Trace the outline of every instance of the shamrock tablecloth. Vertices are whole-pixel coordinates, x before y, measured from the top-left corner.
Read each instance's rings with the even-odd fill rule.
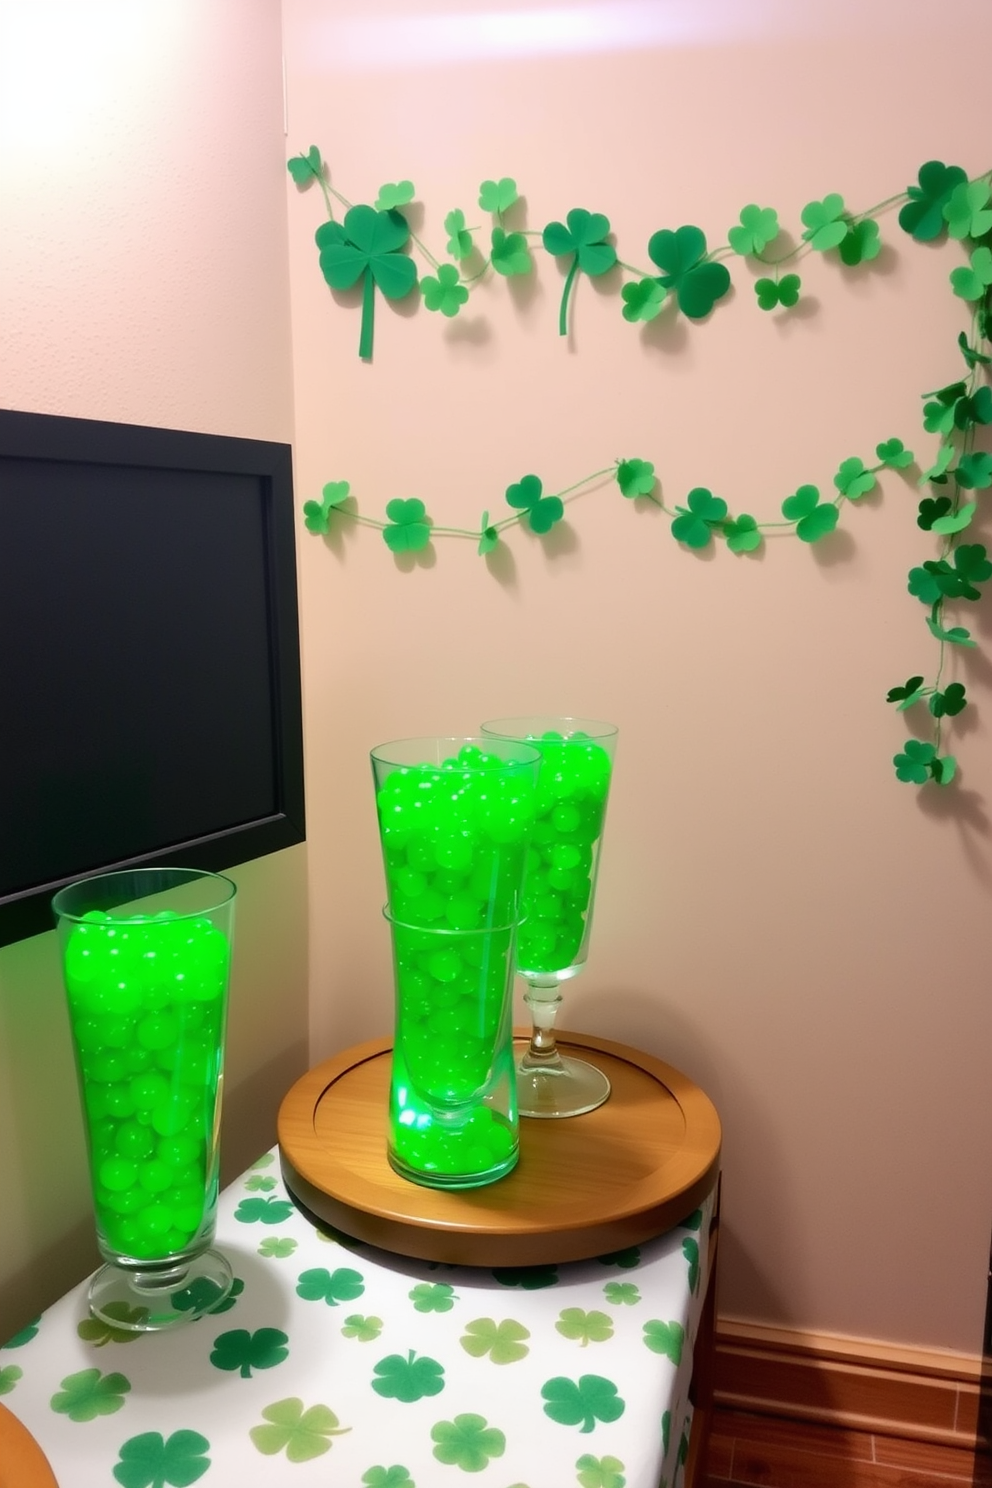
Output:
[[[237,1276],[234,1295],[216,1311],[170,1333],[127,1335],[89,1317],[83,1283],[0,1349],[0,1395],[42,1446],[63,1488],[156,1488],[338,1485],[342,1488],[442,1488],[477,1482],[481,1488],[677,1488],[692,1419],[687,1391],[707,1271],[710,1201],[679,1227],[646,1245],[583,1263],[493,1271],[408,1260],[319,1229],[288,1200],[274,1151],[266,1154],[221,1196],[217,1238]]]

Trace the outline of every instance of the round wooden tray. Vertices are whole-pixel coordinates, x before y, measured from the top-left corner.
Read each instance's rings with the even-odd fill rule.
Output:
[[[446,1263],[495,1267],[545,1264],[589,1258],[636,1245],[671,1228],[699,1205],[717,1179],[721,1136],[719,1118],[707,1095],[670,1065],[622,1044],[570,1033],[557,1039],[563,1051],[590,1055],[612,1082],[611,1098],[595,1112],[562,1120],[520,1120],[521,1148],[518,1167],[504,1179],[482,1188],[451,1192],[419,1186],[398,1176],[387,1163],[386,1149],[391,1040],[378,1040],[359,1045],[315,1067],[294,1085],[282,1102],[277,1125],[283,1175],[291,1194],[317,1218],[355,1238],[393,1252]]]
[[[18,1418],[0,1403],[0,1488],[58,1488],[57,1482],[46,1457],[31,1434]]]

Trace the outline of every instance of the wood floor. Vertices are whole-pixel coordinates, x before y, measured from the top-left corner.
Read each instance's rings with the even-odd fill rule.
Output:
[[[992,1478],[987,1461],[977,1462],[972,1454],[957,1447],[939,1446],[839,1428],[823,1427],[717,1408],[711,1429],[705,1488],[831,1488],[963,1488],[972,1485],[990,1488]]]

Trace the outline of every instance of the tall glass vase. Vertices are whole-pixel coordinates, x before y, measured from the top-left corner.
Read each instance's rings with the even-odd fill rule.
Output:
[[[92,1314],[125,1331],[155,1331],[190,1321],[223,1301],[232,1287],[231,1268],[222,1254],[212,1248],[218,1189],[222,1073],[236,886],[228,879],[190,868],[132,869],[93,877],[63,888],[53,900],[88,1149],[98,1246],[105,1263],[90,1282],[89,1299]]]
[[[385,912],[392,934],[395,987],[395,1032],[390,1091],[388,1159],[398,1174],[426,1186],[455,1189],[486,1185],[509,1173],[518,1161],[519,1139],[512,1048],[512,986],[515,940],[540,756],[534,748],[514,742],[428,738],[400,741],[375,748],[371,754],[388,896]]]
[[[532,1040],[517,1065],[518,1108],[522,1116],[558,1118],[584,1114],[599,1107],[610,1095],[609,1078],[593,1064],[559,1053],[554,1027],[562,1000],[560,985],[580,973],[587,961],[599,860],[618,732],[614,724],[572,717],[529,716],[492,720],[481,725],[483,736],[490,740],[524,740],[538,749],[541,756],[534,827],[525,887],[524,918],[517,942],[517,972],[527,984],[525,999],[532,1021]]]

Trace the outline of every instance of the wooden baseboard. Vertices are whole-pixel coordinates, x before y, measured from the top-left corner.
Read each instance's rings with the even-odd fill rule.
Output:
[[[884,1345],[872,1342],[772,1329],[722,1318],[715,1329],[714,1394],[718,1406],[813,1423],[974,1449],[977,1443],[982,1365],[981,1357]]]

